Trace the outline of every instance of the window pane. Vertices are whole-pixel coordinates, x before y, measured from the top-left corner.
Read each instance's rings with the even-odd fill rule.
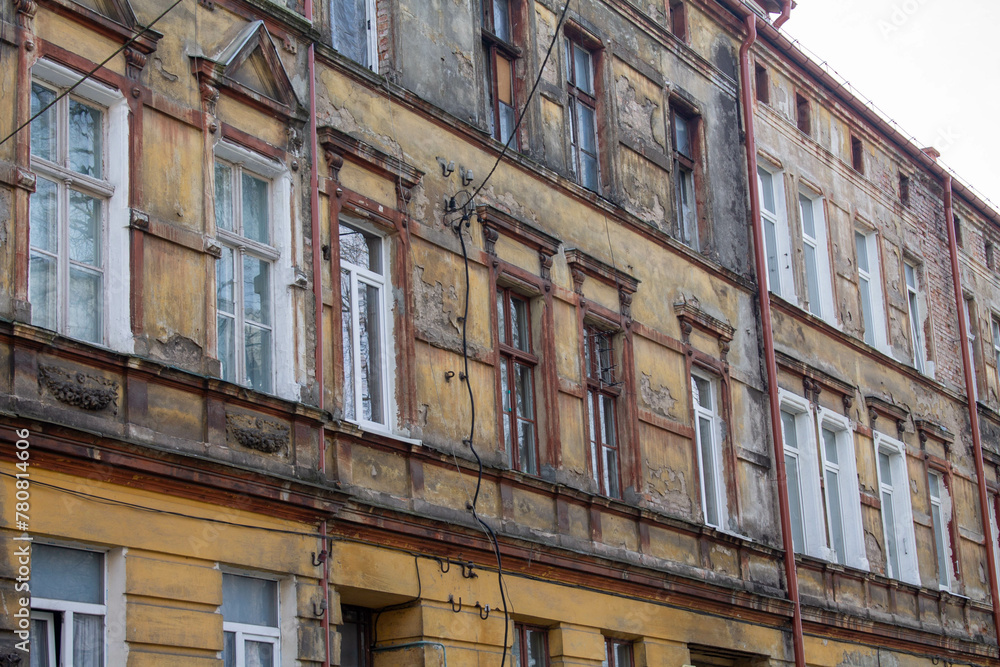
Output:
[[[904,271],[905,279],[907,287],[916,290],[916,280],[914,268],[911,264],[905,263],[904,266]]]
[[[57,130],[56,107],[54,106],[33,121],[30,126],[31,142],[31,154],[53,162],[58,161],[57,152]],[[31,111],[32,117],[55,99],[56,93],[38,84],[33,83],[31,94]]]
[[[30,257],[29,274],[29,297],[31,304],[31,324],[44,328],[53,330],[57,329],[57,264],[55,258],[33,252]]]
[[[591,53],[577,44],[573,44],[573,51],[576,87],[589,94],[594,93],[591,68]]]
[[[103,553],[38,544],[34,544],[31,549],[31,561],[32,567],[30,587],[33,597],[99,604],[104,604],[104,562]]]
[[[370,67],[368,48],[368,20],[366,6],[366,0],[335,0],[331,5],[331,10],[333,29],[333,42],[334,48],[347,57],[365,66]]]
[[[545,667],[546,663],[545,638],[545,633],[539,630],[527,629],[528,659],[528,667]]]
[[[528,329],[529,323],[527,302],[520,298],[512,297],[510,313],[511,317],[512,345],[516,349],[524,351],[530,351],[530,335]]]
[[[70,260],[100,267],[101,262],[102,228],[102,201],[71,189],[69,199],[69,254]]]
[[[245,642],[245,661],[246,667],[273,667],[274,663],[274,645],[268,642],[248,641]]]
[[[270,263],[252,256],[246,255],[243,258],[243,283],[244,315],[246,320],[269,326],[271,322],[271,312]]]
[[[758,167],[758,185],[760,190],[763,209],[775,215],[776,211],[773,187],[773,178],[770,173]]]
[[[931,474],[928,479],[929,479],[929,487],[930,495],[932,499],[940,499],[940,488],[939,479],[937,475]]]
[[[614,649],[615,661],[615,667],[632,667],[632,648],[630,644],[624,643],[615,643]]]
[[[765,248],[767,256],[768,284],[770,291],[780,296],[781,292],[777,245],[777,241],[776,226],[774,222],[769,220],[764,220],[763,223],[765,238]]]
[[[233,196],[232,167],[221,163],[215,162],[215,215],[217,228],[234,232],[233,219]]]
[[[819,286],[819,269],[817,261],[817,253],[816,248],[804,242],[803,247],[805,272],[809,301],[809,311],[816,315],[821,315],[821,302]]]
[[[601,422],[604,426],[603,435],[604,443],[611,447],[616,447],[615,420],[614,414],[615,403],[613,398],[608,396],[601,396],[600,399],[601,413],[600,411]]]
[[[522,667],[520,644],[520,637],[522,630],[521,626],[515,625],[513,643],[511,651],[512,655],[512,667]]]
[[[692,151],[690,129],[689,120],[679,115],[674,115],[675,146],[675,150],[685,156],[692,157]]]
[[[804,235],[805,234],[814,239],[816,238],[816,234],[815,223],[813,213],[813,201],[803,195],[799,194],[799,201]]]
[[[621,492],[619,486],[618,455],[617,449],[605,448],[605,475],[607,479],[607,495],[617,498],[621,498]]]
[[[359,284],[358,295],[359,333],[361,383],[362,417],[367,420],[379,423],[386,423],[383,411],[383,394],[382,369],[383,361],[380,307],[381,302],[379,288],[368,284]]]
[[[590,190],[596,192],[599,188],[599,175],[597,159],[593,156],[582,152],[580,160],[581,164],[581,185]]]
[[[826,475],[827,492],[829,500],[828,511],[834,549],[837,555],[837,563],[846,564],[846,553],[844,539],[842,508],[839,485],[839,474],[833,470],[827,470]]]
[[[496,305],[498,328],[499,343],[507,343],[505,314],[504,301],[504,296],[502,291],[498,291],[496,297]]]
[[[804,533],[802,511],[802,503],[800,494],[798,461],[796,457],[785,453],[785,461],[789,504],[794,552],[799,553],[804,553]]]
[[[883,452],[879,452],[879,460],[881,479],[881,483],[884,485],[892,486],[893,484],[891,468],[891,462],[889,456]]]
[[[826,456],[827,463],[838,464],[839,462],[839,455],[837,445],[837,437],[835,432],[823,426],[822,433]]]
[[[946,549],[946,545],[943,528],[943,519],[940,505],[932,506],[932,516],[937,555],[939,580],[940,585],[946,587],[950,585],[950,569]]]
[[[505,41],[511,42],[511,26],[509,0],[493,0],[493,21],[494,35]]]
[[[103,114],[101,110],[71,99],[69,103],[69,169],[96,178],[102,178],[103,148]]]
[[[867,279],[861,278],[859,281],[859,292],[862,310],[862,322],[865,328],[864,333],[864,339],[867,344],[871,345],[875,345],[875,326],[873,318],[871,301],[870,284]]]
[[[855,237],[858,269],[867,273],[870,273],[867,238],[859,232],[856,232]]]
[[[708,410],[714,412],[712,383],[708,380],[699,376],[692,376],[694,385],[696,389],[696,400],[699,406]]]
[[[381,249],[381,238],[345,225],[340,225],[339,232],[341,261],[346,262],[378,274],[382,274]]]
[[[235,333],[236,326],[234,318],[225,316],[220,314],[217,319],[217,338],[218,356],[221,366],[221,378],[229,382],[236,382],[236,371],[235,356],[236,352]]]
[[[30,211],[30,242],[33,247],[53,253],[58,253],[57,236],[58,225],[57,216],[57,185],[53,182],[38,176],[36,180],[36,191],[29,199]]]
[[[234,249],[222,245],[221,256],[216,262],[217,296],[217,307],[219,311],[231,314],[236,313],[234,287]]]
[[[236,667],[236,635],[232,632],[224,632],[224,648],[223,653],[224,667]]]
[[[103,654],[104,640],[103,616],[73,613],[73,663],[74,667],[104,667],[104,662]]]
[[[55,656],[50,655],[50,643],[51,621],[46,618],[31,618],[30,623],[30,667],[55,667]]]
[[[699,417],[698,424],[701,449],[702,479],[705,489],[705,522],[718,528],[719,524],[718,490],[717,485],[717,474],[714,453],[714,430],[711,420],[704,417]]]
[[[798,449],[797,434],[794,415],[786,411],[781,410],[782,431],[783,439],[785,448],[792,449]]]
[[[277,627],[277,611],[278,601],[277,582],[253,577],[223,573],[223,602],[221,610],[225,621],[272,627]]]
[[[516,125],[515,112],[513,107],[503,102],[498,102],[499,114],[500,135],[499,140],[506,145],[510,139]]]
[[[352,315],[353,309],[352,300],[351,273],[345,270],[341,270],[341,312],[343,367],[344,371],[344,409],[345,417],[349,419],[356,419],[356,397],[354,348],[355,350],[354,329]]]
[[[100,342],[102,338],[103,282],[103,276],[95,272],[71,266],[69,278],[69,301],[67,331],[68,335],[75,338],[92,342]]]
[[[887,492],[882,492],[882,510],[885,529],[885,544],[887,555],[887,568],[886,575],[898,579],[900,576],[898,552],[892,494]]]
[[[268,182],[244,172],[242,176],[242,211],[243,235],[248,238],[265,244],[269,243],[269,227]]]
[[[251,324],[245,324],[245,354],[246,382],[255,390],[268,393],[272,391],[272,340],[271,331]]]
[[[579,144],[582,150],[587,153],[593,154],[597,154],[596,138],[595,111],[591,108],[579,102],[576,106],[579,134]]]
[[[500,365],[502,406],[503,416],[504,442],[506,451],[510,454],[512,462],[513,458],[511,423],[511,416],[512,407],[508,360],[503,358]]]
[[[520,364],[515,364],[516,402],[518,421],[518,446],[521,470],[533,474],[537,474],[537,463],[535,453],[535,437],[533,421],[534,417],[533,394],[531,368]]]

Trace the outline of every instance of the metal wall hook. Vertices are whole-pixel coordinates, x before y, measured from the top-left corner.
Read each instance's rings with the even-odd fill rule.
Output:
[[[467,579],[472,578],[478,578],[478,574],[474,572],[475,565],[470,561],[469,562],[461,564],[462,570],[462,576]]]
[[[440,559],[442,558],[435,557],[434,559],[438,562],[440,569],[442,573],[446,573],[450,571],[450,567],[451,563],[450,558]]]
[[[312,602],[313,613],[315,617],[319,618],[323,617],[326,613],[328,605],[326,599],[323,599],[320,604],[318,610],[315,601]]]
[[[484,606],[477,601],[475,606],[479,611],[479,615],[481,619],[486,620],[488,619],[490,612],[490,607],[488,604]]]
[[[462,599],[460,596],[458,600],[458,605],[456,609],[453,595],[449,595],[448,601],[451,605],[452,610],[455,614],[461,612],[462,608]]]
[[[312,564],[317,567],[321,565],[326,562],[328,554],[326,550],[320,552],[318,559],[315,552],[311,552],[312,560]]]

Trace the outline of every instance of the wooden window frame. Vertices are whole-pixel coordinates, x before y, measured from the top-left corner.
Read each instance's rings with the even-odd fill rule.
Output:
[[[517,75],[518,62],[524,52],[518,45],[523,42],[525,20],[523,15],[523,3],[518,0],[508,0],[510,40],[506,40],[496,34],[494,22],[494,0],[482,0],[482,37],[485,51],[487,74],[486,84],[489,88],[489,103],[493,126],[491,136],[498,141],[503,142],[501,129],[500,96],[497,61],[501,59],[508,61],[510,69],[511,104],[513,111],[513,122],[510,140],[510,147],[515,150],[520,150],[520,133],[512,129],[517,125],[520,111],[517,103],[522,91],[522,81]]]
[[[769,73],[766,67],[759,62],[755,62],[755,91],[756,99],[759,103],[770,104],[770,80]]]
[[[634,667],[635,663],[633,642],[626,640],[609,637],[605,637],[606,656],[604,665],[607,667]],[[626,646],[628,649],[628,664],[623,664],[618,661],[615,649],[619,646]]]
[[[535,665],[532,667],[549,667],[551,659],[548,642],[548,628],[517,622],[514,623],[515,640],[521,648],[521,653],[519,657],[519,664],[514,664],[514,658],[511,659],[512,667],[529,667],[530,663],[528,658],[527,651],[528,642],[527,637],[528,632],[534,632],[541,633],[543,638],[544,656],[544,660],[542,665]]]
[[[564,47],[563,54],[567,61],[564,68],[568,100],[567,111],[569,116],[571,157],[570,162],[574,180],[583,187],[599,194],[602,190],[602,180],[605,170],[602,164],[601,135],[600,129],[602,106],[600,77],[603,46],[599,41],[589,36],[580,29],[572,25],[567,25],[564,29]],[[576,104],[581,104],[592,111],[594,116],[594,143],[596,151],[594,156],[596,171],[596,183],[593,189],[583,183],[581,142],[578,136],[580,130],[576,114]],[[575,63],[570,56],[574,45],[589,53],[590,59],[590,70],[593,92],[590,93],[578,86],[575,75]]]
[[[532,298],[502,281],[498,281],[494,294],[493,313],[497,313],[497,300],[502,299],[504,318],[503,331],[500,331],[500,321],[497,315],[498,336],[496,345],[498,366],[505,366],[507,371],[509,398],[511,410],[508,414],[503,408],[504,404],[502,373],[498,367],[497,382],[500,400],[498,404],[499,436],[504,448],[507,449],[506,428],[510,429],[511,438],[507,454],[511,468],[535,476],[540,475],[541,463],[539,441],[537,386],[540,364],[538,356],[534,354],[533,335]],[[517,364],[530,368],[532,413],[530,417],[521,415],[517,412],[516,399],[512,391]],[[527,350],[518,349],[512,345],[511,311],[512,303],[515,299],[524,303],[528,337]],[[518,444],[518,424],[521,420],[531,422],[533,431],[534,470],[526,469],[525,462],[521,460]]]
[[[677,226],[677,237],[681,242],[695,250],[701,250],[708,245],[709,228],[704,224],[703,205],[703,176],[701,172],[702,154],[701,140],[703,123],[700,113],[695,109],[675,98],[670,100],[670,123],[674,176],[673,180],[674,190],[675,222]],[[683,219],[683,213],[680,199],[682,192],[681,176],[686,173],[690,174],[691,184],[692,229],[687,229],[687,224]],[[691,155],[687,155],[678,150],[677,141],[677,128],[679,122],[686,123]]]
[[[689,37],[689,33],[687,15],[687,9],[684,3],[679,0],[668,0],[669,23],[671,33],[681,41],[687,44]]]
[[[609,347],[609,361],[615,358],[614,339],[621,330],[605,328],[606,324],[587,318],[584,322],[584,349],[587,416],[588,450],[592,478],[601,494],[610,497],[620,499],[622,495],[621,450],[621,435],[619,407],[619,399],[622,393],[621,384],[613,370],[618,364],[612,364],[608,370],[601,366],[600,348],[596,347],[598,337],[604,339]],[[601,411],[601,403],[606,399],[610,400],[614,445],[610,446],[604,441],[605,421],[601,416],[607,410]],[[612,450],[616,463],[615,480],[609,477],[605,468],[605,450]]]

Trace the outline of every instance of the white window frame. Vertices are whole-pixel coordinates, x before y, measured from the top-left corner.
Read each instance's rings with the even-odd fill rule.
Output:
[[[858,284],[859,292],[867,287],[873,322],[864,321],[863,308],[861,314],[865,329],[865,335],[871,330],[872,340],[864,339],[866,343],[886,354],[890,354],[887,338],[886,323],[886,318],[878,237],[877,232],[865,229],[855,228],[855,249],[857,253],[857,235],[863,237],[869,269],[865,271],[861,269],[860,262],[856,262],[858,271]]]
[[[366,33],[366,48],[369,61],[367,68],[376,73],[379,69],[378,48],[377,17],[376,0],[364,0],[366,15],[367,28]],[[337,44],[336,36],[337,30],[336,21],[331,2],[330,11],[330,17],[333,45]],[[353,61],[346,53],[345,56]]]
[[[775,249],[778,264],[776,271],[778,278],[778,285],[771,284],[771,268],[769,264],[767,274],[764,278],[769,290],[776,295],[794,303],[796,299],[792,267],[789,229],[784,184],[784,171],[774,170],[765,164],[758,164],[758,170],[768,173],[771,177],[775,209],[773,213],[766,210],[763,204],[764,198],[763,181],[758,173],[756,177],[757,185],[760,196],[762,235],[765,245],[765,259],[767,255],[767,224],[773,225],[775,238]]]
[[[691,387],[691,397],[694,420],[695,437],[697,452],[697,463],[699,471],[700,491],[704,522],[708,525],[724,531],[728,530],[728,509],[723,457],[721,449],[721,417],[719,409],[719,379],[699,369],[692,368]],[[704,465],[706,445],[715,473],[715,503],[718,511],[717,524],[711,522],[707,514],[708,507]],[[695,394],[696,390],[695,377],[708,383],[711,388],[712,409],[708,410],[700,405]],[[707,444],[703,442],[699,422],[700,418],[710,420],[713,442]]]
[[[951,591],[954,578],[950,533],[949,528],[951,521],[951,501],[945,481],[945,475],[938,470],[930,469],[928,473],[928,493],[932,526],[934,532],[935,546],[937,557],[938,583],[940,590]],[[936,478],[938,487],[938,494],[934,495],[931,485],[931,478]]]
[[[975,355],[975,351],[976,335],[972,325],[973,321],[972,312],[975,307],[973,298],[963,294],[963,315],[965,319],[967,339],[969,347],[970,365],[972,380],[974,399],[978,401],[978,382]]]
[[[850,419],[827,408],[819,407],[817,413],[818,439],[822,468],[824,495],[828,517],[830,513],[831,503],[827,481],[827,471],[836,469],[837,473],[841,515],[844,532],[843,536],[846,561],[843,565],[867,571],[871,568],[866,552],[857,468],[853,425]],[[824,428],[835,433],[838,460],[837,465],[828,460],[822,432]],[[830,520],[829,524],[828,559],[832,562],[839,562],[834,543],[833,526]]]
[[[926,347],[923,332],[924,322],[920,302],[922,297],[920,287],[919,267],[916,263],[909,260],[904,260],[904,282],[906,286],[908,311],[913,356],[912,358],[914,367],[921,373],[927,374]]]
[[[270,245],[265,245],[236,233],[214,227],[217,242],[238,251],[240,258],[245,253],[271,262],[272,351],[272,394],[295,401],[300,399],[300,384],[296,377],[296,368],[304,367],[302,352],[296,358],[295,349],[304,350],[303,340],[296,347],[293,323],[296,319],[293,304],[297,301],[290,290],[295,284],[295,265],[301,262],[301,248],[292,257],[292,229],[297,226],[291,218],[291,177],[285,166],[276,161],[226,141],[220,141],[214,146],[213,169],[216,160],[236,166],[270,182],[269,233]],[[243,329],[237,328],[237,380],[243,367]],[[216,289],[216,272],[212,270],[212,290]],[[242,290],[242,281],[234,278],[238,290]],[[236,262],[238,271],[242,272],[242,260]],[[237,320],[242,326],[242,313],[237,312]]]
[[[105,206],[102,237],[103,291],[103,319],[100,334],[101,340],[91,343],[130,354],[135,350],[130,317],[130,277],[129,140],[129,108],[123,93],[86,78],[70,95],[104,108],[104,149],[103,179],[93,179],[35,157],[31,159],[32,168],[40,176],[63,183],[69,177],[85,191],[104,198]],[[41,58],[31,68],[31,79],[63,91],[78,83],[85,75]],[[69,295],[61,292],[57,307],[61,312]],[[65,317],[59,316],[58,330],[65,333]],[[60,215],[59,226],[64,229],[69,223]]]
[[[812,248],[815,254],[816,276],[810,276],[803,258],[803,273],[806,284],[805,298],[809,299],[809,285],[814,279],[819,297],[819,304],[809,303],[809,312],[836,326],[836,317],[830,266],[824,199],[801,188],[798,194],[800,225],[804,245]],[[803,210],[807,201],[810,208],[814,225],[814,237],[806,233],[805,221]]]
[[[354,419],[345,416],[345,420],[354,423],[369,431],[392,433],[396,430],[395,375],[395,334],[392,313],[392,288],[389,240],[385,233],[346,212],[341,212],[339,223],[378,237],[380,241],[381,263],[383,270],[381,275],[345,261],[341,255],[337,271],[347,270],[351,272],[352,316],[352,334],[354,342],[359,339],[359,315],[356,303],[358,282],[367,283],[379,288],[381,299],[379,310],[382,321],[381,331],[383,387],[382,407],[385,418],[385,424],[361,418],[362,388],[360,376],[360,345],[353,345],[355,375],[354,379],[355,413]],[[349,391],[345,385],[344,392]]]
[[[884,493],[889,492],[893,500],[893,524],[899,562],[899,572],[894,572],[889,556],[889,546],[886,542],[887,526],[884,505],[880,511],[883,530],[883,543],[886,566],[886,576],[920,586],[920,579],[911,502],[905,443],[875,430],[873,441],[880,503],[882,503]],[[879,452],[889,455],[892,479],[888,481],[883,480],[879,458]]]
[[[783,453],[796,459],[799,485],[797,489],[788,488],[789,495],[794,492],[798,494],[802,517],[803,553],[813,557],[830,560],[822,501],[822,496],[818,473],[819,469],[816,441],[816,423],[812,406],[807,399],[779,388],[779,401],[780,411],[794,415],[797,449],[789,448],[786,433],[782,430]]]
[[[294,607],[290,607],[286,599],[290,593],[294,597],[294,582],[289,582],[293,586],[288,586],[284,580],[257,572],[251,572],[226,568],[221,573],[242,577],[276,582],[276,595],[275,604],[276,626],[264,626],[226,621],[223,615],[223,633],[232,632],[236,635],[234,663],[237,667],[245,667],[245,641],[269,643],[274,646],[272,667],[279,667],[283,664],[287,664],[289,656],[283,655],[282,650],[287,651],[286,645],[290,642],[281,643],[282,632],[291,630],[294,636],[294,624],[290,628],[283,625],[284,620],[290,613],[294,617]],[[222,613],[221,606],[218,613]]]
[[[49,621],[49,633],[46,644],[51,651],[50,656],[54,658],[56,643],[61,647],[61,660],[58,664],[74,664],[72,655],[74,635],[73,613],[79,613],[103,617],[103,653],[105,666],[109,661],[109,634],[108,611],[109,587],[109,553],[96,549],[86,549],[75,546],[41,543],[47,546],[101,554],[103,571],[103,604],[89,603],[31,596],[30,618],[45,619]],[[60,637],[57,642],[54,631],[54,619],[57,614],[62,616]],[[49,664],[56,667],[57,663],[52,659]]]

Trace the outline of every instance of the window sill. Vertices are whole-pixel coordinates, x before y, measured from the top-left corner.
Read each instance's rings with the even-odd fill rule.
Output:
[[[412,438],[384,427],[379,427],[378,425],[356,421],[348,419],[342,419],[340,425],[348,427],[358,435],[370,434],[414,446],[422,446],[422,440]]]

